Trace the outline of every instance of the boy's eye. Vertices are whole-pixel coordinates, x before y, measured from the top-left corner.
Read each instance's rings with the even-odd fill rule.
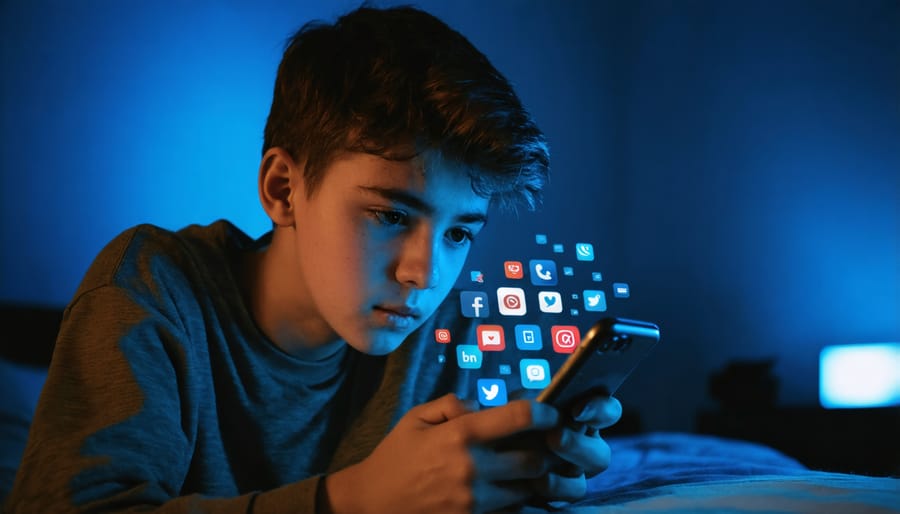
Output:
[[[393,211],[387,210],[383,211],[376,210],[371,211],[379,223],[387,226],[406,225],[408,221],[408,215],[401,211]]]
[[[469,230],[462,228],[454,228],[447,231],[447,238],[452,242],[456,244],[461,244],[465,242],[473,240],[473,235]]]

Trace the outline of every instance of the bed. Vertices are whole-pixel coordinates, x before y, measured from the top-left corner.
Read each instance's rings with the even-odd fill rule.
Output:
[[[577,514],[654,513],[813,513],[868,514],[900,512],[900,478],[868,476],[810,470],[795,460],[769,447],[744,441],[697,434],[657,432],[608,438],[613,454],[609,469],[588,481],[588,494],[580,501],[569,504],[556,504],[547,511]]]

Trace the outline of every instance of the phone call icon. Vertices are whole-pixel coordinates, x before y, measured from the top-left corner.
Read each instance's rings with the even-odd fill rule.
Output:
[[[553,260],[533,259],[529,261],[529,266],[531,273],[531,281],[533,285],[557,285],[557,271],[556,264]]]
[[[577,260],[582,261],[594,261],[594,249],[592,243],[577,243],[575,247]]]

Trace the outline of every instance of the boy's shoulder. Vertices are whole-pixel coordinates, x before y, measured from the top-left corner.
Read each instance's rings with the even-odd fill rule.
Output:
[[[76,293],[76,297],[102,286],[156,283],[190,273],[204,267],[218,267],[227,264],[235,254],[255,243],[251,238],[227,220],[219,220],[207,225],[190,225],[178,230],[172,230],[148,223],[136,225],[121,232],[107,243],[93,261]]]

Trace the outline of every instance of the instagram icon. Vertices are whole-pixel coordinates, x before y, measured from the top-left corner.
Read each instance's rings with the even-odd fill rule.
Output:
[[[553,325],[551,329],[552,342],[554,351],[558,353],[573,353],[580,342],[580,332],[577,326]]]

